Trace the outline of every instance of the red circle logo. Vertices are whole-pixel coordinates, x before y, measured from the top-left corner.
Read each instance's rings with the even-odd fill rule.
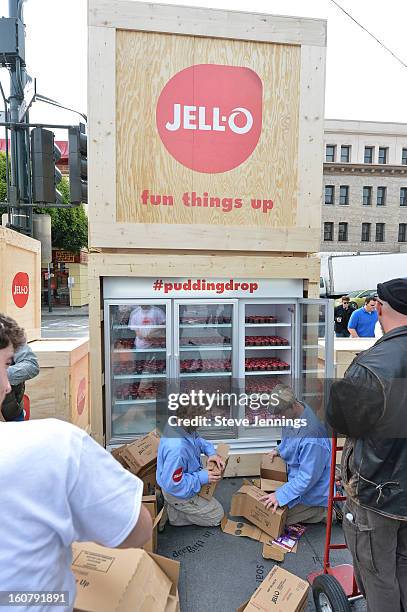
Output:
[[[159,97],[156,112],[157,128],[161,139],[168,152],[180,163],[195,171],[205,173],[221,173],[229,171],[241,165],[254,151],[260,138],[262,126],[262,83],[260,77],[252,70],[248,68],[208,64],[202,64],[189,67],[177,73],[164,87]]]
[[[78,416],[82,414],[85,407],[86,397],[86,378],[82,378],[78,386],[77,395],[77,408]]]
[[[182,480],[183,472],[183,468],[181,467],[174,471],[172,478],[175,483],[177,484]]]
[[[12,295],[14,302],[18,308],[23,308],[27,303],[29,296],[29,277],[27,273],[23,272],[18,272],[14,277],[12,284]]]

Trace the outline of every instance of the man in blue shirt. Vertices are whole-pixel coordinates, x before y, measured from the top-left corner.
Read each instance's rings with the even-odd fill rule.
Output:
[[[298,522],[315,523],[325,520],[327,515],[331,454],[331,444],[325,429],[310,407],[299,402],[289,387],[278,385],[273,391],[279,402],[274,411],[274,418],[283,416],[287,419],[302,419],[307,422],[300,427],[287,426],[282,428],[282,440],[278,447],[270,453],[271,458],[278,455],[287,463],[288,482],[283,485],[274,493],[270,493],[262,498],[267,508],[271,508],[275,511],[279,506],[288,506],[287,524],[293,524]]]
[[[365,298],[365,305],[352,313],[349,322],[348,327],[351,337],[355,338],[360,337],[375,337],[375,326],[378,320],[378,314],[376,310],[376,301],[375,297]]]
[[[221,472],[225,466],[221,457],[217,455],[213,444],[198,436],[194,427],[171,427],[167,425],[166,435],[161,438],[158,451],[157,464],[157,482],[161,488],[165,502],[163,517],[158,528],[162,530],[167,520],[174,526],[194,525],[207,526],[218,526],[225,514],[220,503],[213,497],[209,500],[203,498],[198,495],[203,485],[219,481],[221,477]],[[204,469],[201,462],[201,454],[206,455],[210,461],[214,463],[218,469],[213,471]],[[181,407],[177,412],[177,418],[192,418],[193,410],[188,406],[184,411]]]

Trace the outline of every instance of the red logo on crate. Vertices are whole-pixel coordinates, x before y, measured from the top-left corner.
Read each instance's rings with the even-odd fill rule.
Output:
[[[12,295],[14,302],[18,308],[23,308],[27,303],[29,295],[29,277],[27,273],[23,272],[18,272],[14,277],[12,284]]]
[[[82,378],[78,386],[77,395],[77,408],[78,416],[82,414],[85,407],[86,397],[86,378]]]
[[[164,87],[159,97],[156,112],[157,127],[161,140],[168,151],[178,162],[195,171],[205,173],[220,173],[232,170],[242,164],[253,152],[259,140],[262,126],[262,82],[258,75],[252,70],[248,68],[211,64],[202,64],[189,67],[177,73]]]
[[[183,473],[183,468],[181,467],[174,471],[172,478],[175,483],[179,483],[181,481]]]

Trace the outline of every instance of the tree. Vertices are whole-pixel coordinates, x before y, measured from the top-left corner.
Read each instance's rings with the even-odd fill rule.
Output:
[[[68,209],[60,208],[35,208],[34,212],[45,214],[51,215],[52,246],[58,248],[73,252],[77,252],[88,244],[88,220],[82,204],[80,206]],[[62,193],[64,204],[68,204],[70,200],[69,185],[69,180],[64,176],[58,186],[58,190]]]

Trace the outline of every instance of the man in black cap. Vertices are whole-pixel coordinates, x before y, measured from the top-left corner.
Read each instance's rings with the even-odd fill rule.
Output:
[[[368,612],[407,611],[407,279],[395,279],[378,285],[377,312],[384,335],[369,349],[356,357],[346,372],[344,379],[333,383],[327,410],[327,419],[336,432],[348,435],[342,457],[342,478],[347,497],[344,514],[343,527],[347,544],[353,556],[355,573],[360,590],[366,596]]]

